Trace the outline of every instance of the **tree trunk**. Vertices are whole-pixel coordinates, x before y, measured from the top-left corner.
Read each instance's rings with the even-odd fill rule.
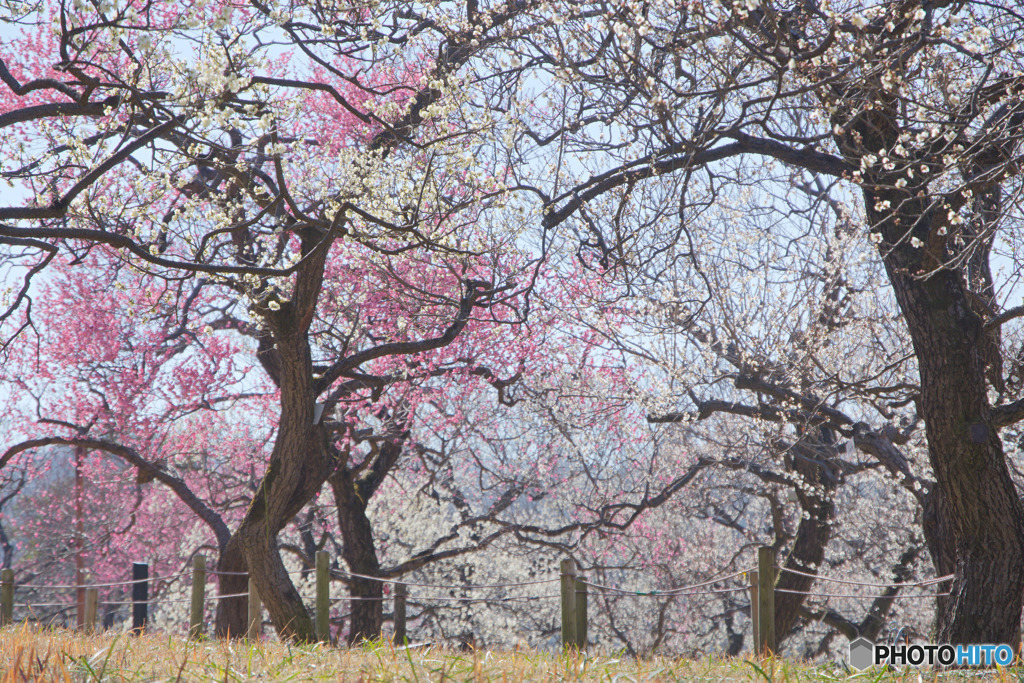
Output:
[[[783,567],[804,573],[803,574],[781,571],[775,588],[806,593],[813,585],[815,578],[804,574],[816,574],[824,559],[825,551],[831,538],[835,511],[834,494],[838,481],[831,473],[822,471],[823,466],[797,457],[787,456],[789,467],[801,477],[808,485],[805,490],[796,490],[802,514],[792,548]],[[798,593],[777,592],[775,599],[775,623],[776,637],[779,645],[790,634],[797,622],[806,596]],[[818,443],[817,451],[834,450],[834,446]]]
[[[277,542],[277,535],[319,491],[326,481],[333,463],[327,441],[322,429],[313,424],[314,401],[309,379],[312,375],[307,346],[303,364],[290,359],[282,363],[283,373],[307,377],[304,383],[281,381],[282,416],[269,467],[253,500],[235,535],[249,570],[279,636],[284,639],[314,642],[316,638],[313,622],[290,578],[281,558]]]
[[[343,557],[352,572],[368,576],[380,576],[380,565],[375,546],[370,522],[366,515],[367,502],[358,497],[350,472],[340,468],[330,479],[336,505],[338,520],[343,542]],[[351,626],[348,638],[348,644],[381,636],[383,620],[383,582],[354,578],[349,584],[350,595],[355,599],[351,604]]]
[[[216,571],[225,573],[218,576],[218,595],[234,595],[246,593],[248,588],[247,566],[236,535],[232,537],[221,551]],[[248,608],[247,597],[242,597],[218,600],[216,610],[214,632],[218,638],[243,638],[246,634],[248,622]]]
[[[307,642],[317,640],[313,622],[284,566],[277,543],[278,534],[322,488],[336,463],[325,426],[314,422],[316,394],[314,389],[313,368],[307,331],[322,277],[323,255],[316,259],[310,259],[297,279],[293,301],[281,302],[278,310],[266,309],[263,313],[273,332],[273,338],[261,338],[261,362],[279,387],[281,408],[277,433],[266,473],[244,517],[228,544],[239,549],[279,637]]]
[[[885,264],[914,345],[921,379],[920,411],[925,422],[930,459],[944,508],[948,512],[954,537],[955,565],[950,597],[939,617],[938,641],[954,643],[1018,643],[1024,583],[1024,511],[1009,472],[998,430],[993,426],[983,353],[985,333],[981,319],[969,304],[969,295],[960,272],[944,269],[924,277],[921,253],[904,239],[900,245],[882,250]],[[896,244],[906,231],[888,221],[885,236],[890,245]],[[928,216],[923,212],[917,216],[918,230],[927,238]],[[869,214],[876,223],[885,217]],[[909,219],[902,225],[914,225]]]

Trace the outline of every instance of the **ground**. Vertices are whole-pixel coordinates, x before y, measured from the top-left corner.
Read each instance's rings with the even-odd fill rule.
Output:
[[[777,658],[754,660],[738,658],[677,659],[655,658],[635,661],[608,655],[555,654],[532,651],[502,652],[481,651],[459,652],[422,647],[403,649],[386,642],[368,644],[359,648],[341,649],[322,646],[294,646],[273,642],[188,641],[176,636],[154,634],[137,637],[105,635],[85,636],[66,630],[17,626],[0,629],[0,671],[5,672],[1,683],[28,681],[251,681],[469,681],[606,681],[613,683],[652,681],[825,681],[903,682],[973,680],[1024,681],[1024,669],[1008,669],[985,672],[883,671],[875,667],[859,673],[834,664],[811,664]]]

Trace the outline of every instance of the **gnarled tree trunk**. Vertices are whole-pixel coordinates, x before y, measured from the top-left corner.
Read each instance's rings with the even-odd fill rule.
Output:
[[[342,551],[343,557],[352,572],[367,576],[378,576],[380,572],[380,563],[377,555],[370,522],[366,515],[367,501],[360,499],[348,472],[340,469],[330,480],[335,499],[338,520],[343,542]],[[354,578],[349,583],[349,592],[353,600],[351,604],[351,619],[348,641],[349,645],[380,636],[383,622],[383,585],[381,581]]]
[[[914,230],[927,236],[934,217],[921,206],[921,211],[898,222],[877,214],[873,216],[890,245],[882,256],[916,351],[921,381],[920,411],[925,422],[931,463],[944,508],[949,514],[955,550],[955,572],[950,597],[939,616],[938,641],[954,643],[1015,643],[1019,641],[1024,573],[1024,511],[1008,469],[999,432],[994,424],[987,386],[985,349],[988,342],[982,319],[970,304],[969,293],[960,271],[944,269],[926,275],[925,256],[904,239],[907,224],[920,226]],[[868,197],[868,205],[874,205],[875,197]]]

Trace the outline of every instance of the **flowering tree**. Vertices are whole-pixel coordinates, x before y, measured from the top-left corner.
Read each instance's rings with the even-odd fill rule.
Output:
[[[7,89],[0,126],[18,134],[4,136],[4,178],[16,184],[18,204],[0,208],[0,236],[30,277],[63,252],[80,258],[102,245],[156,277],[190,284],[166,289],[168,298],[210,289],[225,303],[222,316],[209,309],[206,318],[182,304],[184,331],[229,325],[254,339],[257,359],[280,397],[275,439],[261,487],[221,554],[222,570],[249,570],[280,633],[312,639],[312,624],[276,551],[276,535],[315,494],[344,458],[344,421],[334,420],[339,402],[364,400],[397,381],[409,383],[438,371],[417,356],[451,344],[476,314],[501,303],[511,273],[483,256],[509,240],[467,226],[483,226],[501,188],[499,167],[488,170],[470,152],[492,127],[486,112],[473,111],[461,69],[530,5],[481,9],[439,5],[422,14],[399,3],[377,5],[373,12],[316,6],[106,4],[99,6],[54,2],[3,18],[23,35],[4,44],[0,74]],[[373,333],[349,338],[350,331],[332,326],[327,287],[346,246],[364,251],[383,272],[405,254],[448,272],[436,289],[418,289],[399,268],[390,274],[392,286],[405,285],[421,299],[414,320],[383,320]],[[32,323],[29,284],[12,293],[7,319],[15,332]],[[393,366],[376,375],[369,365],[386,358],[409,359],[400,375]],[[237,609],[221,622],[225,628],[242,618]]]
[[[804,411],[813,449],[839,439],[820,436],[822,428],[848,440],[917,486],[933,562],[941,573],[952,572],[951,597],[940,609],[939,639],[951,642],[1012,641],[1017,637],[1024,582],[1024,516],[1003,440],[1021,417],[1016,347],[1009,342],[1021,309],[1013,304],[1016,267],[1001,279],[992,264],[1001,249],[1014,254],[1021,118],[1019,38],[1022,26],[1014,3],[926,3],[911,0],[876,4],[680,3],[647,7],[631,3],[583,7],[549,32],[549,41],[534,40],[535,61],[552,64],[553,97],[575,120],[536,117],[529,133],[535,140],[559,142],[560,182],[544,192],[547,228],[572,225],[597,264],[648,268],[650,255],[674,255],[697,288],[653,297],[679,312],[671,324],[682,333],[718,335],[705,343],[734,368],[724,376],[771,408]],[[732,357],[725,330],[700,328],[701,288],[732,287],[704,270],[693,228],[709,208],[729,199],[730,190],[759,194],[761,207],[771,207],[783,190],[773,179],[784,168],[796,186],[823,182],[820,202],[834,201],[850,222],[849,237],[867,240],[884,270],[870,285],[889,287],[913,355],[904,366],[913,381],[895,386],[843,364],[835,379],[878,404],[880,417],[868,421],[843,409],[840,396],[820,394],[771,358],[802,351],[808,340],[792,339],[788,348]],[[859,293],[846,286],[845,263],[820,254],[823,302],[843,318],[843,302]],[[889,402],[921,421],[928,454],[927,475],[910,467],[903,427]],[[683,389],[677,399],[697,412],[714,406],[714,394],[688,396]],[[773,416],[757,404],[750,415]]]
[[[17,500],[22,511],[30,504],[46,514],[25,515],[18,529],[20,540],[33,539],[35,544],[66,544],[73,550],[76,583],[85,583],[85,572],[104,582],[122,580],[128,561],[148,557],[159,576],[179,570],[182,553],[189,556],[196,548],[183,549],[179,544],[196,525],[206,527],[200,535],[215,550],[223,548],[230,536],[229,523],[242,513],[235,501],[257,482],[263,467],[261,443],[269,434],[237,427],[237,419],[252,423],[273,397],[245,377],[248,370],[231,338],[206,334],[195,347],[183,342],[182,311],[160,306],[164,284],[102,260],[96,251],[74,267],[58,264],[34,301],[46,313],[11,351],[2,373],[11,425],[7,450],[0,459],[0,465],[33,483],[32,502]],[[71,453],[71,483],[57,478],[69,475],[57,451],[49,451],[58,466],[51,475],[51,461],[38,451],[47,447],[62,447]],[[204,308],[211,302],[198,295],[189,299],[189,306]],[[16,566],[24,572],[26,559],[37,565],[42,558],[23,557]],[[70,498],[55,493],[71,490]],[[158,480],[163,487],[146,486]]]

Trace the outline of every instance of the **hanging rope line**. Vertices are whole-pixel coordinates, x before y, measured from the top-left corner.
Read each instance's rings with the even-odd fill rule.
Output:
[[[701,588],[733,578],[739,577],[753,570],[743,570],[698,583],[680,587],[647,591],[638,591],[592,583],[580,579],[582,584],[602,590],[620,593],[627,595],[646,597],[659,596],[669,596],[681,594],[699,594],[695,590]],[[746,587],[733,589],[728,589],[724,592],[731,592],[748,589]]]
[[[954,575],[952,574],[943,577],[939,577],[912,582],[879,583],[865,582],[861,582],[845,579],[833,578],[810,573],[784,567],[782,567],[777,570],[782,571],[806,577],[813,578],[829,582],[868,587],[887,588],[894,587],[922,587],[934,585],[952,579]]]
[[[460,585],[438,584],[403,581],[389,578],[377,577],[339,570],[332,570],[330,575],[334,578],[348,577],[407,586],[462,590],[475,590],[509,588],[545,584],[557,582],[561,579],[556,578],[499,584],[482,584]]]
[[[42,590],[68,590],[96,588],[126,586],[140,583],[168,581],[191,574],[191,571],[185,571],[163,577],[151,577],[144,579],[127,580],[119,582],[73,585],[26,584],[15,583],[15,588]]]
[[[890,595],[860,595],[838,594],[798,591],[785,589],[775,588],[775,593],[785,593],[801,595],[812,597],[839,598],[862,599],[929,599],[939,597],[945,597],[951,595],[948,593],[927,594],[905,595],[896,594]]]

